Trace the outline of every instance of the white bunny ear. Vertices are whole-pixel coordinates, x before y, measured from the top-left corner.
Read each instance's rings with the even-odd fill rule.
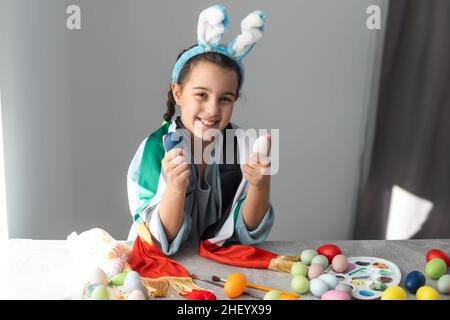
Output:
[[[257,41],[261,38],[264,30],[264,26],[266,15],[261,11],[258,10],[251,13],[241,21],[241,34],[232,40],[228,46],[228,50],[237,60],[241,60],[253,47]]]
[[[199,18],[197,30],[197,38],[198,44],[207,47],[218,45],[222,38],[223,34],[227,31],[229,23],[226,8],[222,5],[214,5],[204,10],[200,13]]]

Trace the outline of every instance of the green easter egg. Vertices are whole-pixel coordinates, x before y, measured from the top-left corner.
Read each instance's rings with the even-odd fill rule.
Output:
[[[263,299],[266,300],[279,300],[280,296],[281,298],[281,293],[277,291],[273,290],[272,290],[268,292],[267,292],[264,297]]]
[[[308,272],[308,267],[302,262],[295,262],[292,267],[291,270],[291,274],[293,277],[299,275],[306,276]]]
[[[316,264],[314,263],[320,264],[324,267],[324,271],[329,265],[328,259],[325,256],[321,255],[317,255],[313,257],[311,261],[311,264]]]
[[[116,275],[111,278],[111,284],[114,286],[122,286],[124,284],[124,280],[127,274],[127,272],[123,272]]]
[[[437,285],[438,291],[444,294],[449,294],[450,292],[450,274],[446,274],[439,278]]]
[[[310,265],[313,258],[318,255],[317,251],[313,249],[307,249],[303,251],[302,250],[300,258],[302,262],[308,266]]]
[[[309,283],[308,279],[304,276],[300,275],[296,275],[298,276],[293,277],[291,281],[291,285],[293,290],[298,293],[303,294],[307,292],[309,288]]]
[[[109,300],[109,295],[107,290],[105,286],[101,285],[98,285],[93,291],[91,297],[92,300]]]
[[[434,280],[438,279],[443,275],[444,275],[447,270],[447,266],[443,259],[438,258],[434,258],[429,261],[426,265],[425,272],[428,277]]]

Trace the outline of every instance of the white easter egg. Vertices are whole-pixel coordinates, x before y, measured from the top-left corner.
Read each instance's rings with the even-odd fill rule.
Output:
[[[263,135],[259,137],[258,137],[254,143],[253,145],[252,152],[254,152],[262,154],[266,156],[268,155],[269,151],[269,140],[267,136],[268,135]]]
[[[146,300],[146,298],[144,294],[141,290],[137,290],[137,289],[131,292],[128,297],[128,300]]]

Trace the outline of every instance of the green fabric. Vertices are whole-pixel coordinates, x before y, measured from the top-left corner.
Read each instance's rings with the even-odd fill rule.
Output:
[[[146,142],[144,149],[140,166],[137,184],[138,184],[138,192],[139,202],[142,204],[138,207],[133,219],[138,223],[140,220],[140,214],[150,203],[152,199],[156,194],[161,170],[161,162],[164,157],[165,153],[162,137],[166,134],[171,123],[167,122],[156,131],[150,135]]]
[[[240,210],[240,208],[242,204],[242,203],[245,199],[246,197],[244,196],[243,198],[239,199],[236,205],[234,212],[233,221],[233,225],[236,225],[237,217]]]

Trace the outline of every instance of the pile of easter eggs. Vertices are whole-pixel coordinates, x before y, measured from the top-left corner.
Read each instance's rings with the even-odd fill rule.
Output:
[[[421,273],[417,271],[410,272],[405,279],[405,287],[410,293],[415,293],[418,300],[439,300],[440,298],[439,292],[443,294],[449,294],[450,290],[450,275],[446,273],[450,264],[450,258],[442,251],[438,249],[432,249],[427,252],[426,257],[425,275],[432,280],[437,280],[437,290],[430,286],[425,286],[425,276]]]
[[[330,266],[336,272],[343,272],[347,269],[348,261],[346,257],[342,254],[342,250],[337,246],[333,244],[327,244],[320,247],[316,250],[312,249],[307,249],[302,251],[300,257],[300,262],[296,262],[292,267],[291,272],[292,277],[291,284],[293,290],[300,294],[305,294],[309,291],[315,296],[325,300],[351,300],[352,290],[350,286],[344,284],[340,284],[338,279],[335,275],[324,273]]]
[[[139,274],[133,271],[129,272],[122,272],[115,275],[109,279],[105,272],[101,268],[97,268],[90,274],[89,283],[87,290],[88,296],[93,300],[109,300],[111,297],[108,288],[124,286],[123,287],[125,294],[117,296],[116,299],[121,300],[125,300],[126,295],[128,300],[147,300],[149,297],[148,292],[142,283]]]
[[[431,249],[426,255],[426,259],[427,263],[425,267],[425,275],[419,271],[413,271],[408,273],[404,281],[404,287],[411,293],[416,295],[417,300],[439,300],[440,298],[439,292],[445,294],[449,294],[450,290],[450,274],[445,274],[450,264],[450,259],[443,251],[436,249]],[[383,292],[382,300],[405,300],[407,296],[405,291],[399,286],[393,286],[395,287],[390,287]],[[437,280],[437,290],[430,286],[425,285],[427,277],[432,280]]]

